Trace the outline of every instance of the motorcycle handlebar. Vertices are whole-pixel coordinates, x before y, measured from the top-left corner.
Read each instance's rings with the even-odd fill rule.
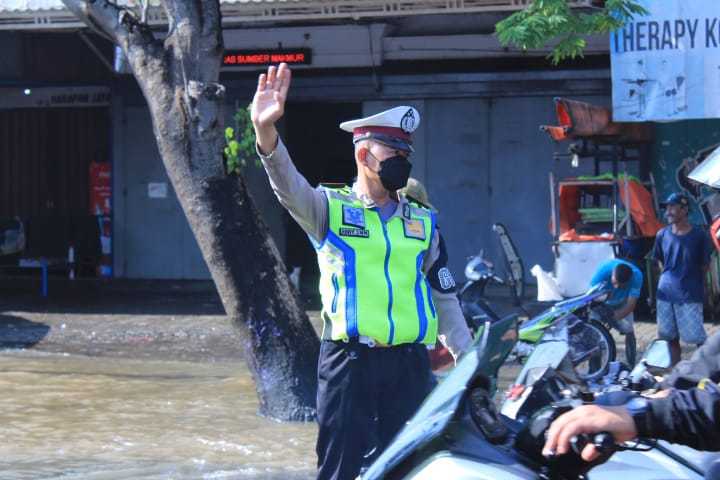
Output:
[[[571,450],[563,455],[544,456],[542,452],[546,438],[546,434],[553,421],[563,414],[584,403],[578,400],[564,400],[544,408],[535,413],[519,433],[515,440],[515,447],[548,470],[549,478],[556,478],[571,479],[580,478],[597,465],[606,461],[618,448],[612,435],[606,431],[588,435],[586,434],[576,436],[571,439]],[[583,449],[589,444],[594,445],[599,455],[596,459],[590,462],[585,461],[581,456]]]
[[[570,443],[572,450],[576,455],[580,456],[585,447],[589,444],[593,444],[598,452],[602,456],[610,456],[617,449],[614,437],[608,432],[602,432],[592,435],[582,434],[571,438]]]

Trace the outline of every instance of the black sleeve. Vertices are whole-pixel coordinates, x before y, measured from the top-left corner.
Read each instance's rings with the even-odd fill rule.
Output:
[[[439,242],[439,254],[437,259],[428,271],[427,278],[432,288],[438,292],[447,293],[456,292],[456,284],[452,275],[447,266],[448,262],[448,257],[444,239],[438,230]]]
[[[671,373],[665,376],[662,383],[664,388],[688,389],[696,386],[701,379],[708,378],[716,382],[720,381],[720,332],[717,332],[708,338],[701,348],[696,350],[690,359],[679,362],[673,369]]]
[[[714,383],[709,388],[703,389],[697,388],[673,391],[667,398],[650,400],[651,418],[651,432],[653,437],[689,446],[696,449],[710,451],[720,451],[720,391]]]

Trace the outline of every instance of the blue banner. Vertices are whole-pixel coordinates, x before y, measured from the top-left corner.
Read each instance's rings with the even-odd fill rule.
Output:
[[[613,116],[614,121],[668,121],[690,119],[720,118],[720,0],[641,0],[641,4],[649,11],[648,15],[635,18],[622,29],[610,34],[610,45],[612,66]]]

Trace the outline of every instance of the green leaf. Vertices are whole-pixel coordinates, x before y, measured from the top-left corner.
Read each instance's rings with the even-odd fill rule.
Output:
[[[647,11],[639,4],[639,0],[607,0],[604,7],[598,11],[590,14],[572,9],[565,0],[533,0],[524,10],[515,13],[496,24],[496,35],[502,46],[514,46],[523,50],[544,48],[554,41],[558,41],[549,55],[555,65],[566,59],[581,56],[588,43],[581,37],[590,34],[606,34],[623,27],[627,22],[638,16],[646,15]]]
[[[250,158],[254,160],[253,164],[258,167],[262,165],[256,153],[255,148],[256,141],[254,129],[251,122],[250,113],[251,106],[249,103],[246,107],[240,108],[233,114],[233,118],[236,128],[229,127],[225,129],[225,140],[226,146],[224,150],[226,161],[227,172],[231,173],[240,174],[249,163]]]

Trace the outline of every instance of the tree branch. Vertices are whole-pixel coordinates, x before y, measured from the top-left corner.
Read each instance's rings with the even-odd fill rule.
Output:
[[[223,49],[220,7],[219,0],[162,0],[162,5],[170,21],[166,46],[169,50],[173,50],[173,56],[176,61],[182,62],[185,75],[183,84],[192,79],[207,83],[217,82],[219,73]],[[194,67],[191,71],[189,65]]]
[[[139,20],[133,12],[106,0],[62,0],[65,6],[90,27],[101,32],[115,44],[120,46],[132,65],[137,57],[152,58],[156,60],[162,60],[162,53],[158,47],[159,43],[155,38],[150,28]],[[140,76],[136,76],[140,81]]]
[[[211,65],[209,61],[204,65],[203,74],[210,78],[219,78],[219,72],[222,61],[222,56],[224,48],[222,32],[222,27],[218,28],[213,27],[216,25],[222,25],[220,2],[219,0],[196,0],[203,5],[203,20],[200,39],[200,52],[202,57],[216,59]]]

